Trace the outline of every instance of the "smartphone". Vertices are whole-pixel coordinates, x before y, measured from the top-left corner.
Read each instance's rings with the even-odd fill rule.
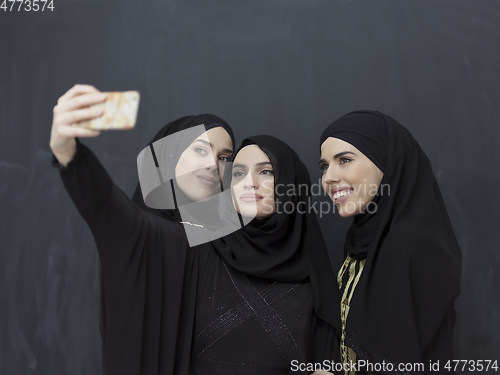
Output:
[[[102,116],[75,124],[75,125],[91,129],[106,130],[116,129],[121,130],[131,129],[135,127],[140,97],[139,91],[125,91],[123,92],[102,92],[107,95],[107,100],[103,103],[96,104],[90,107],[102,107],[104,111]]]

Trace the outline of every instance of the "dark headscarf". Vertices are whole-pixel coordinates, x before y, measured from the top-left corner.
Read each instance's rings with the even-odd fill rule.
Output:
[[[147,146],[153,145],[158,141],[177,132],[179,136],[175,140],[156,149],[156,161],[160,166],[165,174],[173,175],[177,164],[181,155],[194,140],[204,132],[201,127],[199,131],[178,133],[182,131],[200,125],[204,125],[204,129],[207,130],[217,127],[222,127],[229,133],[234,147],[235,141],[233,132],[230,127],[224,120],[217,116],[209,114],[202,114],[204,115],[182,117],[165,125],[155,136]],[[166,188],[169,190],[165,195],[164,186],[159,187],[148,196],[150,206],[145,204],[140,184],[138,183],[132,199],[141,209],[151,212],[170,221],[180,222],[186,219],[184,214],[182,219],[178,208],[167,209],[153,208],[157,202],[168,202],[172,206],[186,205],[193,202],[178,186],[174,178],[171,182],[175,191],[175,200],[170,187],[170,181],[165,181],[167,184]],[[197,208],[206,205],[217,205],[216,198],[205,203],[199,202]],[[212,210],[206,208],[200,212],[212,212]],[[197,220],[202,221],[204,220],[197,215]],[[210,222],[208,218],[205,222]]]
[[[173,271],[170,267],[167,273],[163,261],[163,251],[155,251],[151,253],[162,255],[139,263],[148,265],[147,271],[139,277],[134,273],[133,280],[147,278],[148,288],[142,302],[145,311],[168,311],[168,319],[163,319],[158,315],[148,312],[148,319],[141,323],[140,329],[148,330],[147,342],[141,343],[138,337],[138,343],[129,343],[141,348],[144,359],[141,369],[154,373],[191,374],[190,364],[194,325],[199,267],[199,255],[210,248],[210,243],[204,243],[199,246],[189,247],[185,239],[173,238],[169,246],[173,253],[169,255],[169,263],[176,261],[184,264]],[[151,141],[148,146],[168,136],[203,124],[204,128],[194,131],[181,133],[174,144],[170,142],[156,150],[156,162],[164,174],[172,175],[181,155],[194,140],[205,131],[219,126],[224,128],[230,135],[234,147],[235,146],[234,135],[228,124],[222,119],[214,115],[206,114],[204,115],[182,117],[169,123],[161,129]],[[145,203],[139,183],[131,200],[141,208],[169,221],[177,222],[186,221],[185,212],[181,216],[178,208],[170,209],[160,209],[148,207]],[[191,201],[176,184],[175,178],[165,184],[175,190],[175,202],[189,206]],[[171,191],[165,195],[158,194],[151,202],[162,205],[162,198],[170,199]],[[206,202],[197,202],[197,207],[203,207],[208,212],[205,205],[214,203],[214,199]],[[112,347],[117,356],[123,356],[120,345]],[[152,247],[160,247],[165,245],[156,240]],[[160,347],[160,338],[163,355],[155,350]],[[195,215],[200,222],[206,218]],[[154,350],[147,350],[147,344],[152,346]],[[165,225],[163,230],[168,230],[172,226]],[[158,364],[164,367],[158,370]],[[182,262],[177,259],[184,257]],[[162,360],[157,360],[159,354]],[[121,357],[118,361],[124,361]]]
[[[254,220],[239,230],[212,242],[216,250],[226,262],[236,269],[247,274],[271,280],[286,282],[298,282],[309,278],[311,283],[314,295],[314,306],[318,316],[338,330],[340,329],[340,315],[338,290],[334,287],[336,279],[331,266],[325,243],[314,211],[310,209],[311,199],[311,184],[308,170],[293,149],[279,139],[264,134],[245,139],[237,151],[233,153],[230,162],[234,161],[237,154],[244,147],[255,144],[268,156],[273,166],[274,173],[276,213],[263,220]],[[229,188],[232,175],[231,168],[226,168],[223,180],[224,189]],[[235,215],[234,205],[228,204],[226,214]],[[295,194],[287,194],[292,188]]]
[[[346,114],[332,123],[321,135],[320,145],[329,137],[341,139],[356,147],[372,161],[384,174],[378,193],[374,200],[378,207],[375,213],[363,213],[356,215],[346,237],[345,250],[358,259],[366,258],[366,263],[352,300],[346,328],[346,343],[355,351],[359,358],[377,362],[410,363],[452,359],[452,332],[455,319],[454,301],[460,293],[460,284],[462,255],[429,160],[409,131],[391,117],[377,111],[357,111]]]

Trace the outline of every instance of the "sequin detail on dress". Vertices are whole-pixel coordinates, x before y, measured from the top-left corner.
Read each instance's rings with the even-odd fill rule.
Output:
[[[252,283],[247,275],[231,268],[223,263],[232,282],[238,292],[245,301],[223,314],[207,326],[198,336],[195,343],[194,354],[197,358],[210,347],[224,336],[238,327],[251,318],[256,318],[268,334],[283,358],[288,362],[292,360],[296,354],[298,349],[297,345],[290,331],[277,312],[271,306],[272,303],[278,300],[295,288],[299,284],[277,283],[272,283],[259,292]]]

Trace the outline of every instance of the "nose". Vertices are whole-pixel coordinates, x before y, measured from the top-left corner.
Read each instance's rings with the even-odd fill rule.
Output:
[[[224,168],[224,163],[222,162],[218,159],[218,155],[213,151],[212,153],[213,159],[211,164],[205,168],[208,171],[213,173],[218,172],[220,176],[218,177],[221,177],[221,170],[223,174]]]
[[[251,174],[249,172],[242,182],[243,184],[244,189],[250,188],[257,189],[258,187],[256,183]]]
[[[341,179],[337,172],[335,171],[335,167],[329,166],[323,176],[323,183],[330,186],[339,183]]]
[[[205,167],[205,170],[209,171],[207,172],[212,172],[212,173],[216,171],[217,171],[217,166],[215,165],[210,165],[207,167]]]
[[[207,171],[210,173],[214,173],[218,171],[218,166],[216,165],[208,165],[210,166],[206,166],[205,169]]]

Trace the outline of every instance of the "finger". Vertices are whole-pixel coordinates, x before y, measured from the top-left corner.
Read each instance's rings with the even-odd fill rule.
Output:
[[[92,107],[88,108],[80,109],[68,112],[57,114],[54,119],[54,123],[59,126],[60,125],[70,125],[95,118],[100,117],[104,112],[102,108],[98,107]]]
[[[102,93],[86,93],[88,94],[83,94],[72,98],[57,104],[54,108],[54,114],[62,113],[78,109],[105,102],[107,98],[106,94]]]
[[[91,137],[95,137],[100,135],[100,131],[99,130],[83,128],[82,127],[74,126],[63,125],[58,128],[58,132],[61,137],[68,138],[84,137],[86,138]]]
[[[81,84],[76,84],[71,88],[64,94],[58,99],[58,103],[66,101],[72,98],[72,97],[86,93],[99,92],[99,90],[93,86],[89,85]]]

